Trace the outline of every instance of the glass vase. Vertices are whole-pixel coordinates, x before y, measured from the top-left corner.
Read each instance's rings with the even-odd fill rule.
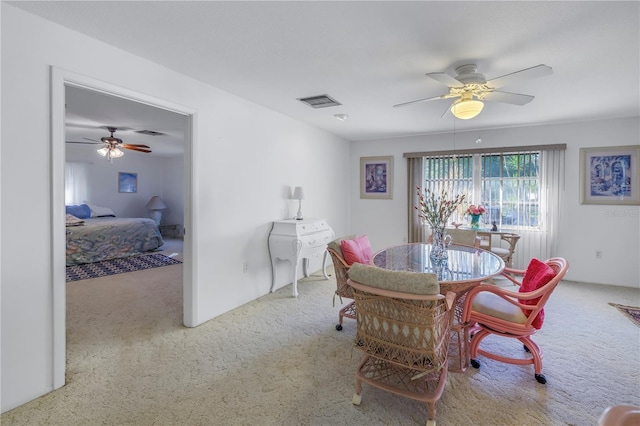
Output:
[[[476,230],[480,229],[479,228],[479,226],[480,214],[471,214],[471,221],[470,225],[471,229]]]
[[[445,226],[439,227],[432,227],[432,244],[431,251],[429,256],[432,264],[435,267],[441,267],[447,264],[448,259],[447,250],[448,247],[451,243],[451,236],[446,234]]]

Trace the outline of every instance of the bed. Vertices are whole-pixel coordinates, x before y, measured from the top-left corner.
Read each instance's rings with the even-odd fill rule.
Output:
[[[131,256],[158,249],[164,242],[156,224],[152,219],[146,218],[87,217],[76,221],[76,225],[70,225],[68,220],[66,231],[66,266],[72,265],[97,262],[105,260]]]

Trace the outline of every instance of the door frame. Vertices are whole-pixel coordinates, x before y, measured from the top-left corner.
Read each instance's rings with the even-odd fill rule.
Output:
[[[51,241],[52,311],[52,343],[53,388],[57,389],[65,385],[66,365],[66,265],[65,256],[66,250],[64,182],[64,172],[66,156],[65,139],[65,86],[72,86],[126,99],[180,114],[187,117],[187,127],[185,134],[183,162],[184,166],[184,219],[183,278],[183,325],[194,328],[197,324],[197,298],[194,253],[195,239],[193,209],[193,162],[197,123],[197,111],[191,108],[82,75],[52,66],[50,74],[51,80],[51,165],[51,219],[52,237]]]

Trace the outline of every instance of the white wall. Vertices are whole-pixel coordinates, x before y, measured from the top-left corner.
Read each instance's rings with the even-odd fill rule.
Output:
[[[287,199],[289,187],[304,186],[307,198],[304,202],[305,216],[326,218],[338,235],[347,233],[349,192],[344,184],[349,178],[349,147],[346,141],[157,65],[14,8],[3,2],[1,6],[1,74],[2,92],[0,164],[1,202],[1,391],[3,412],[53,390],[52,276],[52,250],[65,250],[64,246],[51,248],[52,236],[51,210],[51,195],[50,66],[56,67],[196,110],[198,118],[194,131],[193,162],[193,276],[198,302],[195,309],[196,323],[201,323],[269,292],[271,274],[266,241],[272,221],[293,216],[296,209],[295,201]],[[283,262],[277,286],[286,285],[292,278]],[[311,270],[319,269],[321,259],[312,260]],[[169,188],[165,181],[165,188],[175,194],[180,188]],[[250,270],[244,274],[242,266],[246,261]],[[105,62],[127,66],[104,66]]]
[[[617,119],[575,123],[456,133],[455,149],[550,144],[567,144],[565,161],[566,173],[566,187],[562,202],[558,255],[567,258],[571,266],[565,277],[569,280],[640,288],[640,206],[628,206],[581,205],[579,201],[579,148],[638,144],[640,137],[638,117],[623,119]],[[358,234],[368,233],[374,250],[405,242],[407,237],[407,162],[402,153],[453,149],[453,134],[444,134],[393,139],[358,142],[351,142],[351,182],[350,189],[351,211],[351,232]],[[394,155],[394,200],[359,199],[359,158],[366,156],[381,156]],[[595,250],[600,250],[603,254],[601,259],[595,259]],[[479,135],[482,139],[482,145],[478,146],[475,142]]]
[[[160,168],[162,176],[162,181],[163,189],[161,197],[169,207],[163,213],[161,221],[161,225],[177,224],[181,235],[184,224],[184,191],[183,187],[184,177],[184,159],[181,157],[175,157],[171,158],[163,158]]]

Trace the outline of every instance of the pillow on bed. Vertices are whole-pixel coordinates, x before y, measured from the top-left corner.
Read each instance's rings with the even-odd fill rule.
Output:
[[[116,217],[115,213],[110,208],[96,205],[88,202],[85,202],[89,207],[91,211],[91,217]]]
[[[86,204],[82,204],[80,205],[70,205],[66,206],[66,213],[74,216],[80,219],[90,218],[92,214],[90,207]]]
[[[75,216],[70,214],[66,214],[66,225],[67,227],[84,225],[84,220],[81,219]]]

